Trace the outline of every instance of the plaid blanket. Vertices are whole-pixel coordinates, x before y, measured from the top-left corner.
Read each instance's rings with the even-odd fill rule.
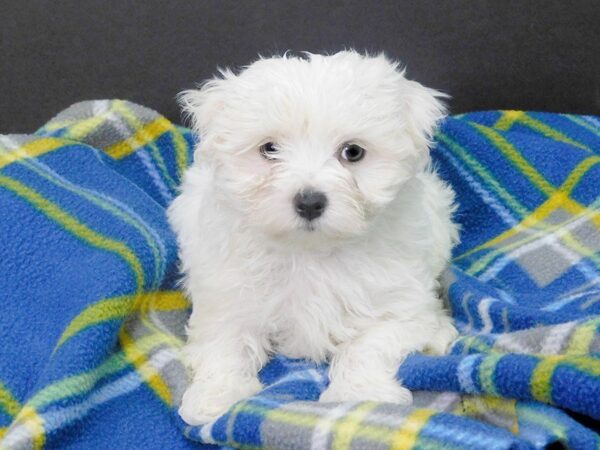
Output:
[[[191,157],[192,135],[148,108],[123,101],[93,101],[76,104],[58,115],[33,135],[0,136],[0,447],[13,449],[66,448],[200,448],[202,443],[232,447],[302,449],[530,449],[562,444],[571,449],[600,449],[600,439],[594,431],[600,417],[600,119],[591,116],[495,111],[450,117],[439,132],[433,158],[440,174],[454,186],[461,206],[456,219],[462,224],[462,241],[443,280],[445,298],[462,334],[447,357],[411,355],[399,369],[398,376],[414,392],[415,404],[409,407],[368,402],[324,404],[315,401],[328,382],[326,368],[302,361],[276,357],[260,372],[265,391],[236,405],[216,422],[200,427],[187,427],[175,413],[188,379],[179,357],[189,305],[177,288],[176,244],[164,215]]]

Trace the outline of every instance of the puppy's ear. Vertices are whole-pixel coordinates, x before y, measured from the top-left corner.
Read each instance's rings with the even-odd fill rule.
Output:
[[[443,100],[449,97],[448,95],[432,89],[425,87],[417,82],[404,79],[405,84],[404,89],[405,106],[407,113],[405,117],[407,129],[419,150],[427,150],[431,144],[436,130],[439,123],[446,115],[446,107]]]
[[[177,95],[177,99],[184,112],[185,116],[191,120],[192,127],[201,139],[205,139],[210,132],[212,123],[223,109],[225,102],[225,96],[226,90],[225,86],[230,78],[234,77],[233,73],[228,70],[220,70],[221,77],[216,77],[205,82],[196,89],[192,89],[184,91]]]

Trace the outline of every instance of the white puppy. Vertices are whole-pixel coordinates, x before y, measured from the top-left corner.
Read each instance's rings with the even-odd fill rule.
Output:
[[[188,341],[184,353],[193,372],[193,381],[183,397],[180,415],[192,425],[214,420],[236,402],[262,390],[257,374],[272,353],[330,363],[330,382],[320,401],[370,400],[410,404],[412,394],[394,378],[400,363],[409,353],[426,349],[442,353],[457,334],[437,295],[437,279],[450,257],[451,248],[457,240],[457,227],[452,223],[453,193],[429,167],[428,147],[437,122],[444,116],[440,93],[406,79],[398,64],[382,56],[368,57],[348,50],[331,56],[281,57],[259,60],[236,75],[227,69],[199,89],[182,92],[181,99],[200,137],[193,164],[187,171],[180,195],[167,212],[178,237],[186,291],[194,305],[187,329]]]

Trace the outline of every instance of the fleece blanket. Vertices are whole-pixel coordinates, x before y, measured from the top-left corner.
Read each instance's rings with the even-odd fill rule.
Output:
[[[175,413],[188,377],[179,355],[190,305],[177,289],[177,262],[175,240],[165,218],[165,209],[176,194],[185,167],[190,163],[193,135],[151,110],[122,100],[81,102],[65,110],[32,135],[12,135],[0,137],[0,443],[2,449],[73,448],[117,448],[172,449],[228,447],[298,449],[483,449],[600,448],[597,430],[600,413],[600,123],[598,117],[513,111],[490,111],[450,117],[442,126],[432,153],[437,170],[455,188],[460,206],[455,219],[462,225],[462,240],[442,281],[444,297],[461,333],[448,356],[411,355],[399,368],[398,378],[415,393],[411,407],[369,402],[326,404],[315,402],[328,383],[326,367],[275,356],[259,375],[265,387],[260,394],[241,402],[214,423],[189,428]]]

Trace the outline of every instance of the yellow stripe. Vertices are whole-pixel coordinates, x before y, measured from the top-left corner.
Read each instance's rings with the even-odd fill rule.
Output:
[[[583,217],[587,217],[600,228],[600,212],[584,207],[573,201],[562,191],[557,191],[533,213],[516,226],[485,243],[478,246],[453,260],[456,261],[485,248],[490,248],[511,237],[525,230],[537,227],[538,231],[533,232],[520,239],[498,249],[493,250],[474,262],[466,271],[472,275],[476,274],[485,269],[490,262],[499,255],[510,251],[556,231],[563,230],[566,225]],[[565,230],[562,236],[563,243],[569,248],[580,254],[589,258],[596,264],[600,266],[600,257],[595,251],[584,246],[575,239],[570,232]],[[560,207],[574,215],[572,219],[559,224],[549,225],[543,222],[549,215]]]
[[[327,416],[317,416],[313,414],[278,409],[270,410],[265,407],[243,403],[243,410],[252,413],[266,415],[270,421],[290,424],[299,427],[313,428],[322,420]],[[364,423],[356,431],[355,437],[367,439],[377,442],[388,443],[392,437],[392,432],[388,427],[380,426],[374,424]]]
[[[365,422],[360,424],[353,434],[353,438],[367,439],[374,442],[385,445],[389,445],[395,439],[399,445],[406,443],[410,444],[411,438],[416,440],[420,431],[431,416],[437,413],[430,410],[420,409],[414,411],[405,421],[402,428],[399,430],[390,429],[390,426]],[[314,414],[295,411],[276,409],[271,410],[267,408],[254,404],[243,402],[241,405],[241,410],[252,414],[265,416],[269,421],[289,424],[297,427],[314,428],[317,424],[328,417],[326,415],[318,416]],[[401,449],[410,447],[397,446],[392,448]],[[375,407],[381,404],[366,402]]]
[[[178,337],[156,325],[150,316],[155,311],[174,311],[189,308],[190,304],[182,293],[177,291],[174,291],[156,296],[156,292],[152,293],[145,297],[140,298],[134,308],[140,312],[139,317],[143,325],[153,332],[156,336],[159,339],[164,343],[178,349],[182,347],[183,343]],[[139,341],[135,344],[141,349]]]
[[[504,201],[516,212],[522,217],[526,216],[530,212],[516,198],[512,196],[492,174],[486,169],[466,150],[447,136],[439,132],[437,138],[446,145],[465,162],[466,162],[470,169],[482,179],[486,181],[498,195]]]
[[[519,427],[516,406],[516,400],[512,399],[508,399],[487,395],[480,396],[464,395],[462,398],[462,406],[460,402],[455,413],[476,418],[481,418],[490,413],[493,413],[505,419],[510,420],[510,431],[514,434],[519,434]]]
[[[93,325],[114,319],[122,319],[134,309],[142,309],[145,305],[149,305],[146,310],[163,311],[167,311],[180,310],[189,307],[189,303],[182,293],[178,291],[148,292],[139,296],[136,304],[134,295],[119,296],[103,300],[89,306],[75,317],[69,324],[64,331],[57,344],[55,350],[59,348],[69,339],[81,331]]]
[[[491,128],[476,124],[472,125],[481,132],[485,136],[518,168],[520,172],[524,174],[544,193],[548,196],[552,194],[556,189],[524,158],[520,152],[501,135]]]
[[[494,380],[496,367],[499,361],[503,356],[500,354],[488,354],[482,361],[479,367],[479,372],[481,385],[484,391],[489,394],[497,394],[497,391]]]
[[[112,106],[113,102],[109,102],[109,108],[100,114],[85,118],[73,118],[66,120],[54,120],[42,127],[42,129],[36,133],[51,132],[61,129],[64,129],[64,134],[61,136],[67,136],[71,139],[82,140],[99,126],[104,123],[106,119],[112,112]]]
[[[150,387],[166,405],[171,406],[173,401],[169,386],[165,382],[161,377],[160,373],[153,367],[149,364],[146,356],[143,350],[138,343],[129,336],[125,328],[126,327],[122,327],[119,336],[123,351],[128,360],[133,364],[137,371]]]
[[[499,129],[503,131],[508,131],[516,121],[517,121],[523,116],[524,112],[522,111],[510,110],[502,111],[500,117],[493,127]]]
[[[393,450],[407,450],[413,448],[417,441],[419,434],[426,423],[436,412],[432,410],[422,409],[417,409],[406,418],[402,426],[393,438],[391,448]]]
[[[9,416],[14,417],[17,415],[21,408],[21,404],[12,394],[4,384],[0,381],[0,406]]]
[[[188,143],[179,130],[175,129],[172,134],[173,142],[175,146],[177,166],[179,178],[181,181],[183,173],[187,167],[189,162],[188,159]]]
[[[86,138],[92,132],[106,121],[106,116],[110,113],[110,109],[104,113],[99,115],[93,116],[89,118],[81,120],[77,120],[73,125],[67,127],[62,137],[67,137],[74,140],[82,140]]]
[[[1,169],[16,161],[26,158],[34,158],[64,146],[67,144],[64,140],[53,138],[40,138],[21,145],[18,149],[8,149],[4,150],[0,147],[0,169]]]
[[[96,195],[87,191],[76,185],[71,185],[54,176],[51,171],[47,171],[32,162],[23,159],[18,162],[24,165],[30,170],[54,184],[61,187],[66,190],[82,197],[114,215],[133,227],[142,234],[151,249],[153,254],[155,267],[154,278],[154,283],[159,283],[161,276],[160,272],[161,261],[160,250],[155,243],[154,238],[145,227],[142,219],[139,220]],[[4,154],[0,149],[0,160]],[[21,148],[14,152],[21,152]]]
[[[123,318],[129,311],[130,307],[133,303],[133,296],[122,296],[104,300],[89,306],[74,318],[65,329],[56,346],[55,351],[59,348],[69,339],[82,330],[87,328],[95,324],[101,323],[112,319]]]
[[[372,402],[363,402],[335,424],[334,433],[333,433],[331,446],[332,450],[344,450],[349,449],[355,436],[357,431],[360,427],[362,422],[368,415],[379,404]]]
[[[584,216],[589,216],[596,225],[600,227],[600,212],[594,210],[594,204],[590,205],[586,207],[571,199],[567,196],[576,185],[584,174],[588,170],[596,164],[596,157],[589,157],[578,165],[565,181],[558,191],[529,216],[516,226],[506,231],[494,238],[454,258],[453,261],[457,261],[473,254],[481,250],[492,247],[514,236],[527,228],[531,228],[535,225],[539,224],[540,231],[531,234],[516,242],[502,248],[503,251],[521,246],[538,238],[552,231],[555,231]],[[559,205],[577,216],[569,220],[557,225],[549,225],[539,222],[557,208]],[[501,252],[497,250],[485,256],[489,261]],[[476,273],[472,266],[469,270],[474,271],[468,273]],[[487,263],[485,261],[483,268]]]
[[[146,126],[129,108],[125,102],[121,101],[114,101],[114,107],[122,116],[127,122],[132,129],[137,130],[136,135],[144,143],[136,148],[146,145],[150,148],[152,155],[166,182],[173,188],[177,188],[177,184],[172,178],[161,154],[161,150],[155,142],[157,138],[162,132],[155,135],[151,132],[145,132]],[[164,131],[176,131],[174,125],[162,117],[157,120],[167,128]]]
[[[600,324],[600,318],[595,318],[585,322],[578,326],[571,337],[566,353],[570,355],[584,355],[590,353],[590,347],[598,331],[597,331]]]
[[[524,113],[520,118],[519,121],[523,124],[539,132],[543,135],[554,140],[569,144],[588,151],[592,151],[589,147],[574,140],[570,138],[564,134],[544,123],[533,118]]]
[[[24,408],[20,411],[12,425],[22,424],[31,430],[34,439],[41,447],[45,441],[43,423],[43,418],[37,413],[35,408],[42,408],[56,401],[78,395],[82,395],[90,392],[100,379],[118,372],[126,368],[127,364],[124,351],[114,354],[93,370],[69,377],[50,385],[39,391],[29,400]],[[143,352],[148,353],[159,345],[164,344],[165,340],[162,336],[148,335],[137,340],[135,346]]]
[[[550,404],[552,403],[552,385],[551,383],[554,372],[559,363],[565,359],[567,355],[549,355],[543,357],[534,370],[531,379],[531,389],[533,397],[539,401]]]
[[[542,355],[539,363],[533,372],[531,379],[531,385],[532,395],[539,401],[552,404],[552,378],[556,368],[560,365],[564,365],[571,366],[591,376],[600,376],[600,360],[588,356],[578,355]]]
[[[519,413],[520,417],[523,422],[529,422],[533,424],[541,425],[543,429],[549,430],[562,441],[567,441],[567,430],[564,424],[555,420],[546,414],[540,412],[538,408],[529,406],[530,405],[521,403],[519,406]]]
[[[589,169],[600,162],[600,156],[590,156],[579,163],[572,171],[559,190],[566,192],[564,193],[570,194],[580,180],[585,174]]]
[[[30,429],[33,442],[33,448],[37,450],[42,449],[45,443],[44,420],[34,409],[28,406],[24,406],[20,413],[19,412],[18,420],[24,422],[24,425]]]
[[[44,408],[49,405],[57,401],[75,396],[88,395],[101,379],[115,374],[126,369],[129,363],[122,351],[110,356],[99,365],[93,369],[60,380],[43,388],[27,401],[28,406],[38,409]],[[143,349],[143,352],[147,354],[160,345],[164,345],[164,340],[154,335],[147,335],[135,341],[138,349]]]
[[[104,151],[106,153],[114,159],[121,159],[129,155],[139,148],[140,148],[156,140],[161,135],[166,132],[171,130],[173,126],[170,122],[163,117],[160,117],[136,130],[135,134],[125,140],[107,147]]]
[[[141,298],[144,299],[143,304],[148,304],[148,311],[172,311],[184,309],[190,307],[190,303],[181,291],[160,291],[146,294]]]
[[[96,232],[80,222],[74,217],[49,200],[43,197],[38,193],[19,182],[10,178],[0,175],[0,186],[10,190],[30,203],[34,207],[59,224],[66,230],[75,236],[93,246],[116,254],[128,263],[134,274],[137,290],[141,289],[144,284],[144,274],[142,266],[140,262],[133,252],[125,245],[121,242],[108,238]]]

